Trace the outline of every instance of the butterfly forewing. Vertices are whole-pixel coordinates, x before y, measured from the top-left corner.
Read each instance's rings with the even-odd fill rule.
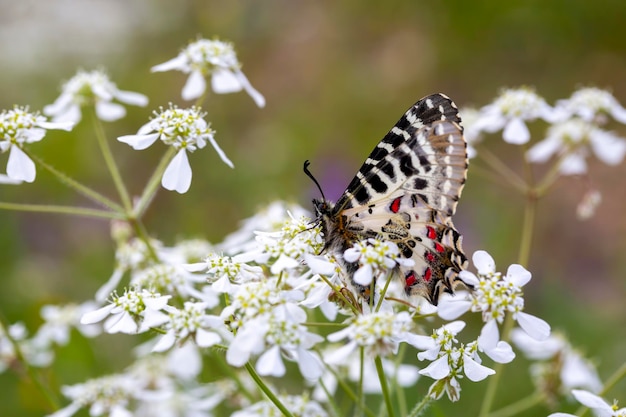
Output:
[[[461,237],[454,227],[451,217],[454,213],[466,178],[467,166],[466,146],[456,106],[449,98],[440,93],[422,99],[409,109],[370,154],[335,206],[325,202],[316,202],[316,208],[321,217],[327,248],[342,262],[348,275],[353,274],[354,266],[342,261],[342,252],[356,241],[371,237],[377,237],[397,243],[403,257],[415,260],[412,267],[399,267],[399,274],[404,280],[406,294],[423,296],[436,305],[440,291],[452,291],[459,271],[465,267],[466,259],[461,247]],[[362,288],[353,284],[362,294],[369,294]]]

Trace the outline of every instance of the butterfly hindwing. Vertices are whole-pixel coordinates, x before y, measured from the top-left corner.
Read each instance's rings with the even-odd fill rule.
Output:
[[[404,280],[406,294],[421,295],[436,305],[440,291],[452,292],[458,272],[466,266],[466,259],[461,248],[461,237],[454,227],[451,217],[454,213],[466,178],[467,164],[466,146],[456,106],[449,98],[441,94],[434,94],[420,100],[408,110],[370,154],[335,206],[327,202],[314,202],[321,219],[327,247],[341,262],[343,251],[358,240],[376,237],[396,243],[402,255],[415,261],[412,267],[399,267],[398,273]],[[343,262],[347,274],[352,275],[354,266]],[[366,290],[355,285],[362,294],[367,294]]]

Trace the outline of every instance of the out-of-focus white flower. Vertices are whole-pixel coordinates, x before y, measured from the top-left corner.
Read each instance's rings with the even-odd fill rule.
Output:
[[[537,341],[520,329],[514,329],[511,333],[511,340],[530,360],[540,361],[534,369],[533,375],[537,386],[542,388],[547,387],[558,390],[562,394],[567,393],[574,389],[583,389],[597,393],[602,389],[602,383],[594,366],[572,347],[564,337],[558,334],[554,335],[543,341]],[[559,376],[560,381],[543,381],[547,378],[553,378],[554,374]]]
[[[529,149],[527,157],[530,162],[537,163],[544,163],[556,154],[561,157],[559,170],[564,175],[577,175],[584,174],[587,170],[586,159],[591,150],[602,162],[613,166],[622,162],[626,153],[626,140],[612,133],[601,129],[589,122],[582,119],[574,118],[555,124],[549,128],[546,138]]]
[[[124,374],[112,375],[90,380],[85,383],[62,387],[62,391],[64,396],[73,400],[70,404],[56,412],[48,415],[48,417],[68,417],[73,415],[79,410],[84,407],[89,407],[89,416],[96,417],[107,415],[113,417],[131,417],[133,414],[128,408],[130,400],[135,396],[138,388],[134,379]]]
[[[122,333],[133,334],[142,331],[146,331],[151,327],[155,327],[167,321],[169,317],[162,312],[172,295],[161,295],[145,289],[136,290],[132,289],[127,291],[121,296],[113,295],[111,303],[99,309],[84,314],[81,319],[81,324],[92,324],[105,320],[104,325],[104,330],[108,333]]]
[[[617,122],[626,123],[626,109],[620,105],[620,104],[610,92],[598,88],[589,87],[576,90],[569,99],[556,101],[556,110],[562,114],[561,117],[566,118],[576,116],[588,122],[602,122],[601,117],[607,115],[611,115]]]
[[[211,86],[214,92],[219,94],[236,92],[245,90],[260,108],[265,106],[265,99],[250,83],[241,70],[241,65],[238,60],[232,43],[216,40],[201,39],[191,43],[176,57],[164,63],[152,67],[152,72],[159,72],[177,70],[190,74],[182,91],[182,98],[186,100],[192,100],[202,96],[206,89],[206,77],[211,77]]]
[[[29,182],[34,182],[36,175],[36,171],[35,164],[23,150],[24,146],[31,143],[40,141],[45,135],[47,129],[59,129],[68,131],[72,129],[74,123],[70,122],[48,122],[46,118],[38,113],[30,113],[27,107],[16,107],[11,110],[3,110],[0,114],[0,153],[10,152],[6,169],[7,175],[3,176],[0,182],[5,183],[17,184],[22,181]]]
[[[187,270],[196,272],[205,271],[209,274],[209,280],[212,284],[212,289],[219,293],[230,293],[234,291],[233,285],[239,284],[250,281],[258,281],[264,277],[263,271],[260,266],[253,266],[241,261],[242,256],[236,255],[232,257],[228,256],[221,256],[215,253],[211,253],[202,263],[191,264],[184,266]]]
[[[572,390],[572,394],[576,399],[578,401],[585,406],[594,410],[595,414],[601,417],[626,417],[626,408],[618,409],[617,402],[610,404],[600,397],[592,393],[582,390]],[[547,417],[577,417],[571,414],[558,412],[551,414]]]
[[[318,402],[310,399],[305,395],[293,396],[277,395],[280,401],[294,416],[319,417],[326,417],[329,415]],[[269,400],[265,400],[251,405],[233,413],[230,417],[257,417],[276,416],[281,414],[278,408]]]
[[[46,305],[41,308],[41,315],[44,320],[44,322],[35,335],[36,338],[47,343],[55,343],[62,346],[68,344],[71,328],[74,327],[87,337],[94,337],[100,333],[100,327],[92,324],[81,324],[80,319],[85,312],[90,311],[97,307],[92,302],[88,302],[81,305],[69,304],[63,306],[51,305]]]
[[[468,158],[474,158],[476,155],[476,150],[474,146],[482,140],[481,125],[476,123],[480,120],[481,113],[478,109],[468,107],[460,110],[459,112],[461,116],[464,136],[467,142],[467,150]]]
[[[54,122],[68,122],[77,123],[82,118],[81,107],[95,105],[96,114],[102,121],[114,121],[126,116],[126,109],[121,105],[112,101],[116,100],[126,104],[144,107],[148,104],[148,98],[144,95],[139,93],[119,90],[104,72],[98,70],[87,72],[81,70],[63,85],[61,95],[51,104],[44,107],[44,114],[52,116]]]
[[[592,190],[587,191],[580,202],[577,207],[577,217],[581,220],[586,220],[590,218],[594,215],[597,208],[600,204],[602,200],[601,192],[595,189],[590,189]]]
[[[136,150],[143,150],[150,146],[158,139],[167,145],[175,148],[178,152],[170,162],[162,177],[162,186],[169,190],[174,190],[180,193],[184,193],[190,188],[192,173],[186,151],[193,152],[206,146],[207,141],[211,144],[224,163],[233,168],[232,163],[214,139],[214,131],[204,119],[206,113],[201,112],[200,108],[194,106],[189,109],[181,109],[171,104],[167,111],[161,108],[159,112],[155,112],[155,117],[139,129],[137,134],[118,137],[118,141],[126,143]]]
[[[503,138],[507,143],[516,144],[526,144],[530,139],[530,133],[525,123],[539,118],[550,122],[555,120],[556,116],[555,112],[545,101],[532,90],[528,88],[520,88],[518,89],[510,89],[504,90],[494,102],[484,107],[480,111],[481,115],[472,126],[473,130],[477,131],[495,132],[503,129]]]

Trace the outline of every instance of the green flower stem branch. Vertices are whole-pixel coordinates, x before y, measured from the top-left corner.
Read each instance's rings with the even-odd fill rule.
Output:
[[[265,383],[261,377],[257,373],[253,366],[249,362],[244,366],[248,372],[257,385],[261,390],[268,398],[282,413],[286,417],[294,417],[293,415],[285,406]]]
[[[517,415],[542,403],[545,399],[545,395],[540,392],[536,392],[503,408],[500,409],[489,414],[488,417],[511,417]]]
[[[0,209],[30,212],[50,213],[74,215],[78,216],[98,218],[109,219],[126,219],[125,215],[116,212],[94,209],[69,206],[50,205],[28,204],[21,204],[0,202]]]
[[[375,364],[380,383],[385,404],[387,411],[387,415],[390,417],[395,417],[395,415],[388,385],[387,384],[387,378],[385,374],[380,356],[376,356],[375,360]]]
[[[42,159],[31,153],[26,149],[22,149],[29,157],[39,165],[54,175],[60,182],[69,187],[93,201],[101,205],[105,206],[114,211],[122,214],[125,210],[118,204],[104,196],[68,176],[45,162]]]
[[[127,212],[130,212],[132,206],[129,194],[123,181],[107,140],[102,123],[96,114],[95,107],[92,106],[90,109],[97,140],[104,159],[120,197],[122,204]]]

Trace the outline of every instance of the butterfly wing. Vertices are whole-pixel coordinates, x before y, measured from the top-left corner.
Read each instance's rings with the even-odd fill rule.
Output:
[[[352,236],[358,239],[377,236],[397,244],[403,257],[413,259],[414,265],[410,267],[400,267],[400,275],[405,281],[405,291],[410,295],[422,295],[435,304],[441,291],[452,291],[458,272],[466,266],[467,261],[461,247],[461,237],[454,227],[452,218],[466,178],[467,168],[466,146],[456,106],[449,98],[441,94],[435,94],[421,99],[409,109],[372,152],[335,206],[333,216],[344,219],[345,236]]]

